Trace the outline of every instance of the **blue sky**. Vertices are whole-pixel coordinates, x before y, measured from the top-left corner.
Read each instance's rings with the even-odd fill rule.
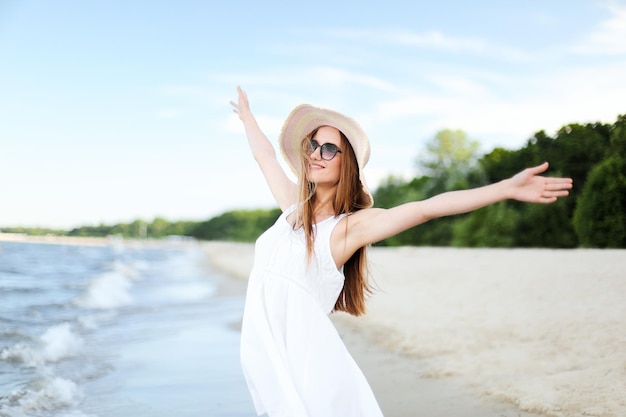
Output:
[[[248,93],[254,113],[268,137],[275,142],[284,118],[294,106],[306,102],[339,110],[357,119],[369,134],[373,154],[365,173],[371,186],[389,175],[414,175],[415,162],[427,141],[443,128],[463,129],[487,151],[499,146],[516,150],[538,129],[551,134],[568,122],[614,122],[626,109],[626,1],[413,1],[359,2],[324,1],[301,3],[294,1],[108,1],[104,2],[0,0],[0,226],[26,225],[68,228],[82,224],[115,223],[161,216],[171,220],[203,220],[231,209],[275,206],[249,151],[241,124],[232,112],[228,101],[236,98],[236,85],[241,85]]]

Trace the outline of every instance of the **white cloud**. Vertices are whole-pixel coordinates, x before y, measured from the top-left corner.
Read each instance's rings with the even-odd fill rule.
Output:
[[[236,74],[213,73],[209,77],[216,82],[227,83],[233,86],[240,85],[245,89],[249,86],[266,87],[277,87],[277,93],[281,90],[296,86],[300,88],[309,87],[316,90],[320,84],[325,87],[349,84],[366,87],[382,91],[395,91],[394,84],[387,81],[382,78],[373,76],[367,73],[351,71],[340,67],[317,65],[318,66],[269,68],[264,71],[248,72]]]
[[[474,38],[453,38],[445,35],[438,31],[431,31],[423,33],[417,33],[407,30],[368,30],[364,29],[354,30],[341,29],[343,30],[330,30],[325,32],[329,35],[345,39],[354,40],[371,44],[391,44],[412,46],[429,47],[457,51],[466,51],[481,52],[485,50],[486,46],[484,41]]]
[[[471,78],[442,75],[433,77],[437,88],[431,91],[415,91],[398,99],[384,100],[378,104],[375,114],[377,124],[389,126],[419,124],[421,132],[433,132],[445,128],[458,128],[468,132],[471,136],[497,146],[518,147],[535,131],[544,130],[550,135],[566,124],[596,122],[613,123],[620,112],[625,112],[626,83],[623,76],[626,72],[626,62],[607,68],[600,66],[574,67],[522,78],[510,77],[508,90],[503,94],[498,91],[502,78],[493,84],[477,81]]]
[[[611,4],[607,7],[611,13],[611,17],[600,24],[597,30],[587,35],[579,45],[575,45],[572,49],[573,52],[583,54],[595,54],[618,55],[626,54],[626,5]]]
[[[514,62],[527,61],[531,59],[531,55],[519,49],[474,37],[456,37],[448,35],[440,31],[432,31],[417,33],[407,30],[394,30],[339,30],[327,31],[330,35],[346,39],[355,40],[372,44],[384,44],[433,49],[459,54],[466,54],[490,57]]]
[[[439,31],[432,31],[419,34],[406,31],[391,31],[393,32],[382,33],[378,34],[379,39],[390,43],[403,44],[410,46],[427,47],[432,47],[457,53],[462,52],[467,52],[477,54],[484,54],[488,47],[487,43],[483,40],[476,38],[466,37],[462,38],[452,37],[445,35]]]
[[[229,116],[223,125],[221,131],[225,133],[234,134],[244,134],[244,128],[241,121],[238,116],[233,113],[231,116]]]
[[[344,69],[333,67],[316,67],[311,69],[309,73],[303,75],[321,84],[327,84],[346,85],[351,84],[387,92],[396,90],[395,85],[381,78],[357,72],[349,71]]]

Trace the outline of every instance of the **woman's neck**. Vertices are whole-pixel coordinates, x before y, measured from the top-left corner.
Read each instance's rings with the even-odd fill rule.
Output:
[[[321,190],[316,190],[315,201],[313,207],[313,213],[316,219],[335,215],[334,204],[334,191],[330,192],[318,192]]]

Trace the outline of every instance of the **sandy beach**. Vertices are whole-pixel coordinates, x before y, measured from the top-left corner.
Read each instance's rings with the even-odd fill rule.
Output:
[[[14,242],[44,244],[54,244],[76,246],[95,246],[99,247],[106,246],[115,246],[117,245],[143,247],[170,247],[198,243],[194,238],[182,238],[180,237],[167,239],[130,239],[117,236],[99,237],[66,236],[52,235],[47,235],[33,236],[20,233],[0,233],[0,242]]]
[[[368,378],[387,417],[416,416],[502,417],[507,416],[626,416],[626,250],[477,249],[400,247],[402,248],[370,248],[371,272],[377,290],[369,301],[369,312],[358,319],[341,313],[331,315],[343,339]],[[246,280],[252,264],[253,245],[208,241],[203,245],[213,266],[241,281]],[[231,289],[245,287],[231,284]]]
[[[0,233],[0,241],[32,243],[51,244],[83,245],[86,246],[105,246],[112,243],[114,239],[106,238],[86,237],[60,236],[52,235],[34,236],[18,233]]]
[[[347,346],[367,376],[386,417],[426,416],[435,417],[519,417],[542,416],[571,417],[581,416],[614,417],[626,416],[626,250],[472,249],[413,247],[369,248],[370,268],[376,291],[368,301],[368,314],[357,318],[339,312],[331,316]],[[225,242],[124,241],[123,245],[201,245],[211,266],[224,274],[219,293],[224,296],[243,297],[253,260],[253,245]],[[93,238],[40,237],[0,234],[0,240],[94,246],[122,244],[114,240]]]

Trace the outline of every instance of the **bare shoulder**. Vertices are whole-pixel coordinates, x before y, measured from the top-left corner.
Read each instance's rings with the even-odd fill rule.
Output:
[[[375,218],[385,212],[385,209],[375,208],[368,208],[349,214],[341,219],[333,231],[331,238],[331,250],[335,261],[338,267],[344,264],[358,249],[371,243],[369,238],[370,234],[368,224],[379,221]]]
[[[353,236],[363,231],[368,229],[372,222],[376,222],[388,212],[388,209],[378,208],[366,208],[368,209],[363,209],[350,214],[343,219],[344,227],[348,234]]]
[[[341,219],[336,228],[340,232],[337,234],[353,235],[358,232],[360,228],[362,228],[369,222],[373,220],[378,216],[387,211],[386,209],[378,208],[367,208],[349,214]]]
[[[366,208],[368,209],[363,209],[350,214],[347,218],[353,223],[357,223],[369,220],[387,211],[387,209],[379,208]]]

